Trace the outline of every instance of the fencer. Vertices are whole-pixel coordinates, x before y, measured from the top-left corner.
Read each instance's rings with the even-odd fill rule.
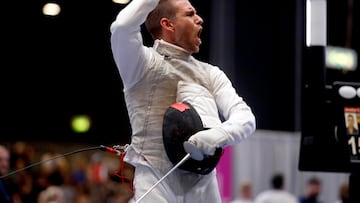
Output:
[[[256,127],[254,114],[246,102],[237,93],[231,82],[225,74],[219,67],[198,60],[191,55],[199,51],[203,19],[197,14],[196,10],[188,0],[133,0],[119,12],[110,28],[111,34],[111,49],[123,83],[125,100],[132,131],[131,142],[127,150],[124,160],[135,167],[134,182],[134,195],[130,202],[134,202],[138,199],[170,170],[174,165],[169,159],[164,147],[162,132],[163,117],[166,110],[170,105],[177,101],[178,92],[178,86],[189,84],[197,89],[205,89],[212,99],[214,111],[222,117],[221,122],[216,122],[216,126],[196,133],[189,138],[186,143],[190,146],[186,150],[195,159],[200,159],[208,155],[212,155],[217,148],[237,144],[254,132]],[[179,169],[172,172],[144,198],[143,202],[170,203],[196,203],[209,202],[216,203],[221,201],[215,170],[205,175]],[[150,47],[144,45],[141,30],[143,22],[154,39],[154,44]],[[205,108],[207,113],[208,108],[202,102],[199,106]]]

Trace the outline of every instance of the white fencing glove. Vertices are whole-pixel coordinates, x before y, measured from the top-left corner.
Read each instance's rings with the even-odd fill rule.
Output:
[[[191,104],[195,109],[199,115],[202,121],[204,128],[209,128],[206,130],[200,131],[191,136],[188,140],[184,142],[183,146],[185,151],[190,154],[192,158],[199,161],[203,159],[205,155],[214,155],[216,149],[224,146],[228,137],[226,131],[221,128],[221,121],[219,118],[218,110],[214,99],[211,93],[204,87],[198,84],[192,83],[186,83],[181,81],[178,83],[177,102],[187,102]]]
[[[225,146],[227,139],[227,134],[223,129],[219,128],[211,128],[211,129],[200,131],[191,136],[188,140],[189,141],[185,141],[183,145],[186,152],[189,153],[192,158],[199,161],[203,160],[205,154],[206,155],[214,155],[215,151],[217,148],[221,148]]]

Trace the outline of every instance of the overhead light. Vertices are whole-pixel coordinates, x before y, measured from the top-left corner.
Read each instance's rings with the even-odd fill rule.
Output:
[[[126,4],[130,2],[130,0],[113,0],[114,3],[122,4]]]
[[[343,70],[352,71],[356,70],[358,65],[358,57],[356,51],[352,49],[348,48],[341,47],[327,46],[326,49],[326,67],[334,69],[339,69]]]
[[[42,11],[44,15],[52,16],[56,16],[60,13],[61,9],[60,5],[56,3],[46,3],[43,7]]]

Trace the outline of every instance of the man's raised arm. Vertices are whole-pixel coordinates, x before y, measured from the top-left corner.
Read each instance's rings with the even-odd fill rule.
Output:
[[[149,52],[145,51],[149,48],[143,46],[143,41],[141,33],[141,26],[145,21],[148,15],[158,4],[159,0],[134,0],[120,11],[115,20],[111,25],[110,29],[111,33],[111,45],[113,56],[124,84],[124,88],[128,88],[136,83],[141,76],[143,68],[146,66]]]

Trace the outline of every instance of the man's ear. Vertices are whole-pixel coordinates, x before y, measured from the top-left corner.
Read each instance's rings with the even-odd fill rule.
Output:
[[[163,28],[164,29],[168,31],[174,31],[175,29],[173,23],[167,18],[163,18],[160,20],[160,24]]]

